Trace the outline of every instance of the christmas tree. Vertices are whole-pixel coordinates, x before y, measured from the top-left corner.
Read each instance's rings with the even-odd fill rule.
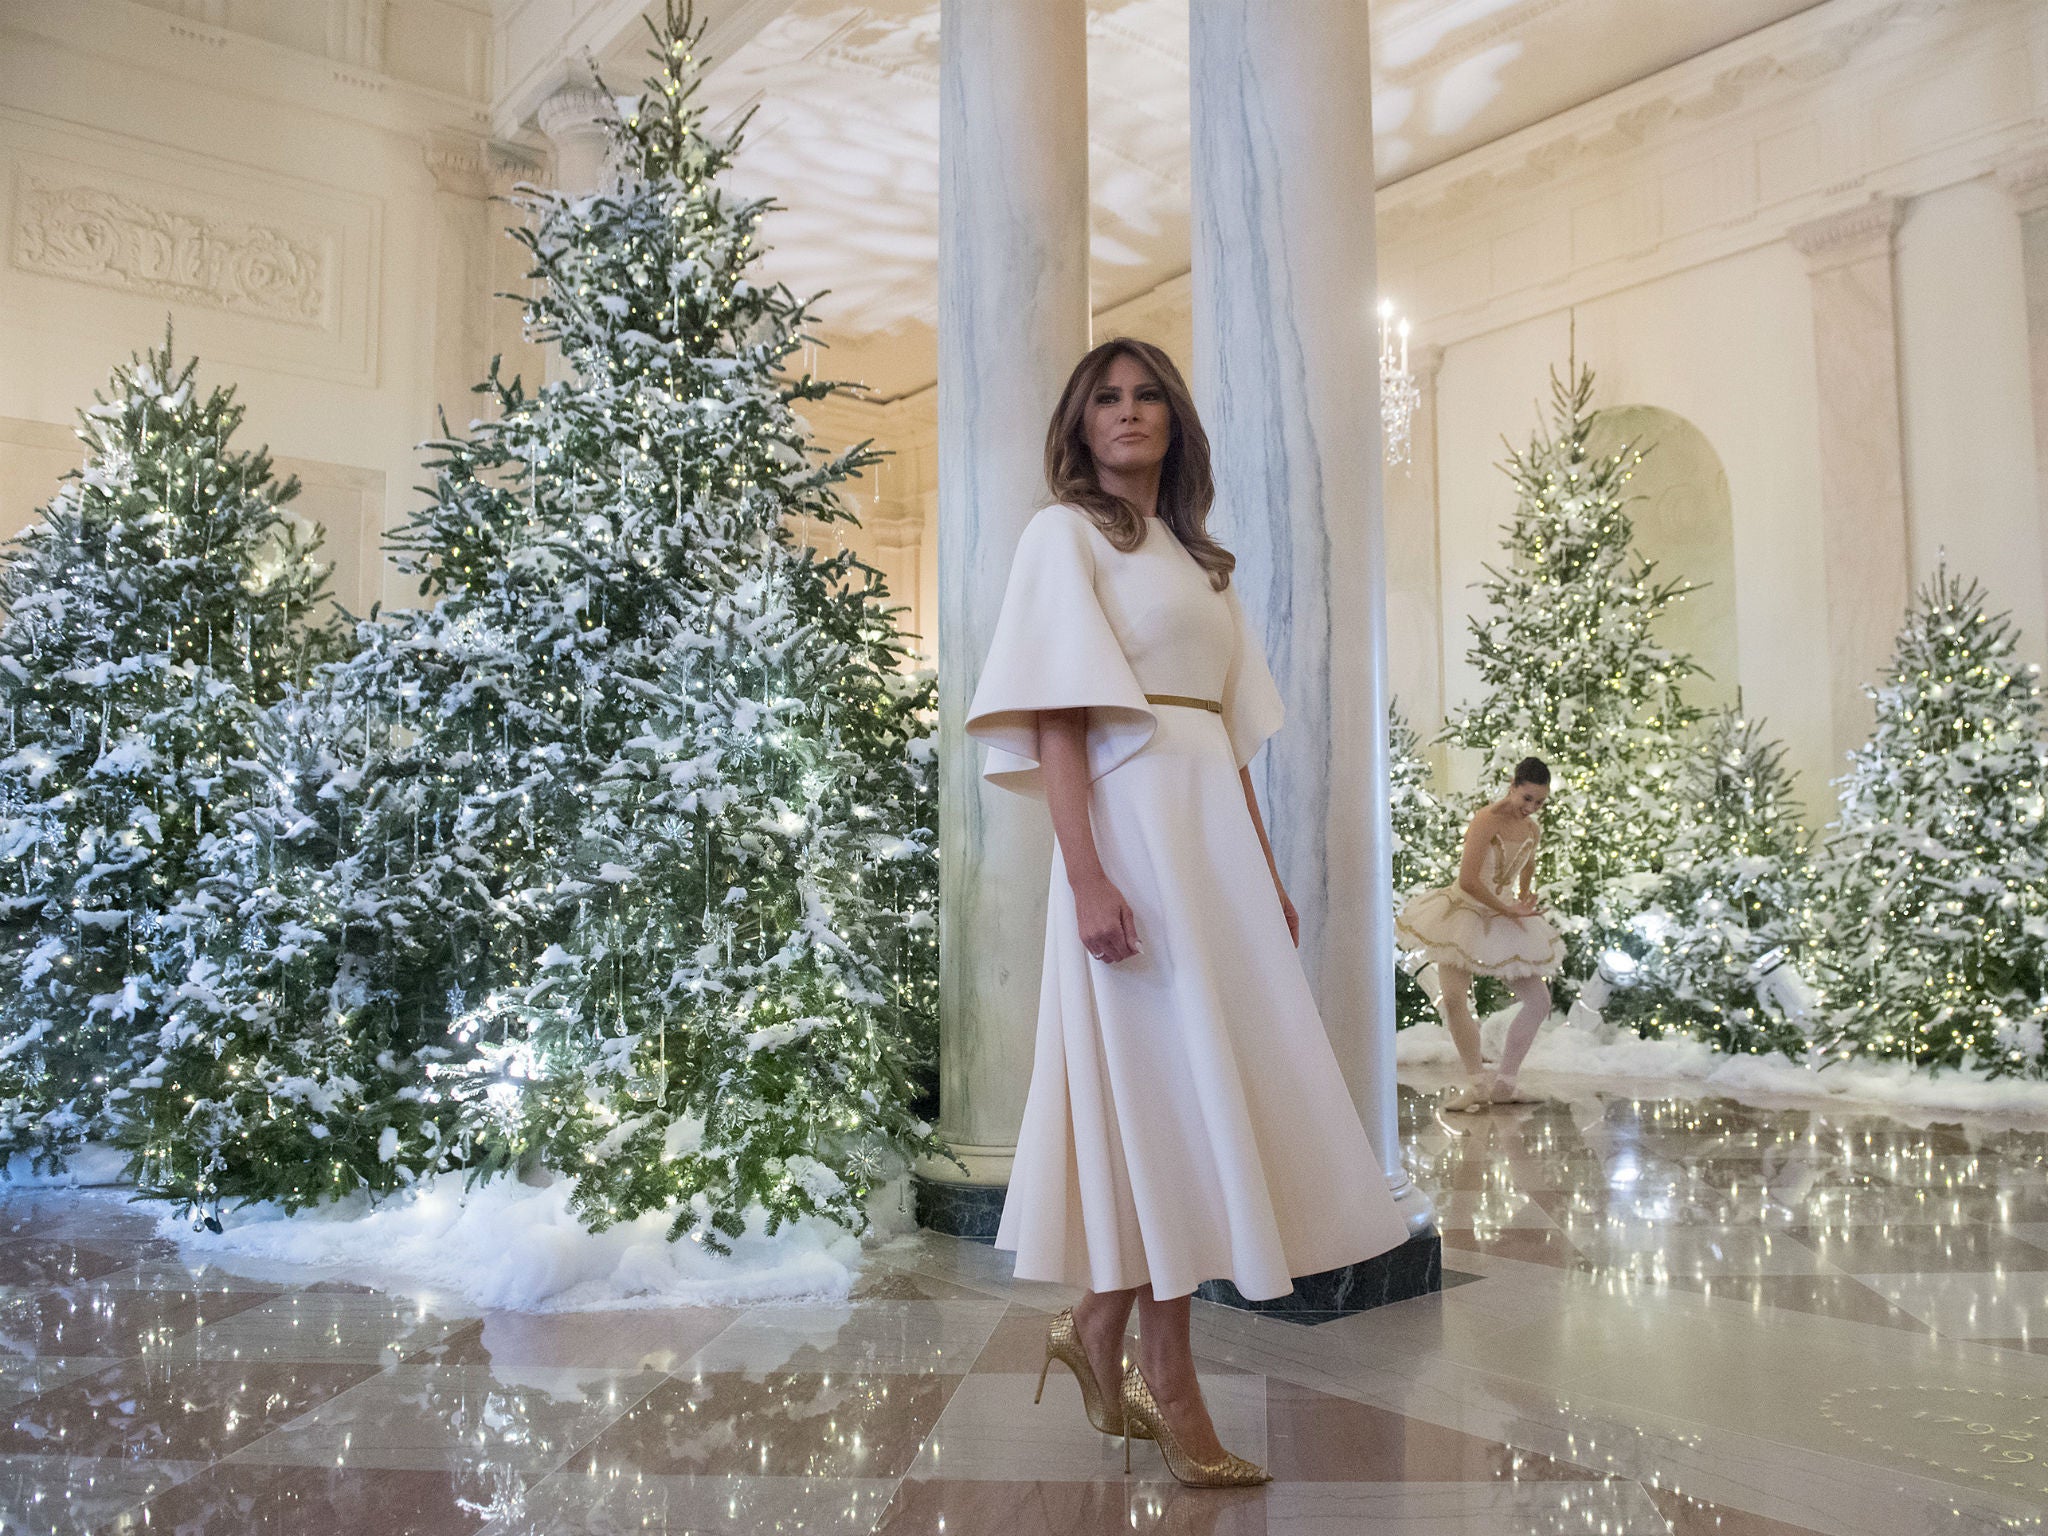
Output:
[[[195,358],[178,363],[167,340],[115,370],[111,386],[80,418],[87,459],[0,560],[0,692],[10,735],[0,781],[0,1153],[27,1151],[48,1167],[86,1136],[102,1134],[134,1038],[157,1024],[165,998],[153,979],[150,958],[235,795],[255,716],[334,648],[316,533],[285,510],[299,484],[276,480],[268,453],[231,447],[244,413],[231,388],[200,389]]]
[[[392,543],[436,606],[361,626],[360,646],[270,746],[271,792],[208,888],[221,933],[191,964],[181,1012],[144,1077],[151,1112],[135,1143],[147,1186],[206,1203],[392,1190],[453,1162],[485,1172],[551,1160],[577,1181],[577,1204],[594,1223],[693,1198],[676,1228],[714,1242],[758,1202],[775,1218],[815,1210],[857,1226],[868,1168],[933,1149],[907,1102],[917,1039],[930,1031],[932,804],[918,789],[930,687],[895,671],[904,657],[878,575],[847,553],[821,557],[798,546],[790,526],[850,519],[837,489],[873,459],[865,447],[821,456],[796,408],[839,387],[780,371],[803,343],[807,306],[751,276],[766,203],[731,200],[716,187],[737,143],[703,134],[688,11],[674,7],[657,33],[659,73],[613,126],[615,184],[587,197],[524,191],[535,284],[528,329],[559,346],[570,376],[531,394],[491,373],[495,419],[435,444],[433,497]]]
[[[1759,724],[1725,709],[1703,721],[1676,783],[1678,828],[1642,911],[1630,920],[1620,947],[1628,962],[1610,961],[1622,984],[1602,1012],[1647,1037],[1686,1032],[1729,1052],[1802,1054],[1812,1022],[1813,1001],[1803,980],[1819,937],[1813,869],[1782,745],[1765,736]]]
[[[1430,764],[1422,754],[1419,737],[1395,704],[1389,711],[1389,786],[1393,839],[1392,870],[1395,909],[1421,890],[1447,885],[1456,875],[1464,828],[1455,811],[1432,789]],[[1440,1019],[1435,1002],[1415,972],[1405,965],[1396,965],[1396,1026],[1402,1028]]]
[[[1478,702],[1448,723],[1445,739],[1479,754],[1482,786],[1506,788],[1517,760],[1533,754],[1547,761],[1553,773],[1551,799],[1544,813],[1539,890],[1568,944],[1567,976],[1584,979],[1618,940],[1676,833],[1676,776],[1697,711],[1683,700],[1680,684],[1698,668],[1656,640],[1656,622],[1688,589],[1683,581],[1660,581],[1653,565],[1632,548],[1626,487],[1645,450],[1633,444],[1605,457],[1588,453],[1594,375],[1588,368],[1569,385],[1553,375],[1553,424],[1504,464],[1519,499],[1506,535],[1507,562],[1488,569],[1483,613],[1471,620],[1470,661],[1485,688]]]
[[[2043,1036],[2048,1006],[2048,746],[2044,746],[2038,668],[2018,658],[2016,632],[2008,617],[1989,613],[1984,590],[1943,568],[1916,594],[1885,679],[1871,691],[1876,715],[1872,736],[1852,757],[1822,867],[1830,928],[1823,977],[1841,1050],[1940,1066],[1978,1065],[1995,1075],[2048,1076]]]

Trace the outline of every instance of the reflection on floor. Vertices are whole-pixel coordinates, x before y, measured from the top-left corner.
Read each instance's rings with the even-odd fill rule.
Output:
[[[1453,1284],[1440,1296],[1309,1326],[1196,1305],[1207,1392],[1226,1443],[1275,1471],[1270,1488],[1224,1493],[1180,1490],[1147,1445],[1126,1478],[1121,1447],[1087,1428],[1071,1379],[1057,1373],[1041,1407],[1031,1402],[1054,1287],[1009,1282],[1003,1255],[930,1237],[888,1249],[848,1305],[549,1316],[476,1315],[431,1296],[391,1297],[348,1285],[259,1281],[183,1261],[116,1199],[17,1195],[0,1202],[0,1532],[330,1533],[880,1532],[1076,1536],[1115,1531],[1240,1536],[1351,1532],[1907,1536],[2043,1531],[2048,1499],[2048,1131],[1908,1125],[1873,1114],[1630,1096],[1554,1083],[1554,1101],[1475,1117],[1436,1115],[1439,1082],[1402,1092],[1411,1164],[1438,1201]]]

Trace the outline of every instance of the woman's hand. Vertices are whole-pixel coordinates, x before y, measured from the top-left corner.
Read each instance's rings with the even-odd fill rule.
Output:
[[[1509,915],[1519,918],[1523,918],[1539,916],[1543,910],[1542,904],[1532,895],[1524,895],[1509,908]]]
[[[1140,949],[1134,914],[1115,885],[1104,876],[1082,882],[1074,887],[1079,932],[1084,946],[1095,959],[1109,964],[1115,964],[1134,955]]]
[[[1276,876],[1275,883],[1281,909],[1294,944],[1299,947],[1300,924],[1298,914],[1281,883]]]

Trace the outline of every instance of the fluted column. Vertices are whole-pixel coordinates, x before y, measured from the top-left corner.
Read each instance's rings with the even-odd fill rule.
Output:
[[[1873,717],[1863,686],[1877,678],[1889,655],[1910,594],[1898,342],[1895,303],[1894,237],[1903,209],[1898,199],[1884,197],[1794,228],[1788,237],[1807,259],[1811,280],[1820,428],[1822,563],[1829,642],[1831,745],[1836,758],[1862,744]]]
[[[1016,540],[1044,497],[1042,438],[1059,391],[1089,338],[1085,0],[941,0],[941,52],[939,376],[939,649],[941,660],[941,880],[942,1131],[983,1189],[1006,1183],[1031,1067],[1051,842],[1044,808],[982,784],[978,751],[961,729],[998,612]],[[927,1223],[952,1230],[991,1231],[996,1202],[959,1191],[959,1172],[948,1165],[924,1169],[919,1211]]]
[[[1217,531],[1237,555],[1243,603],[1263,635],[1289,719],[1254,769],[1282,872],[1302,917],[1303,958],[1355,1102],[1415,1230],[1427,1228],[1430,1207],[1406,1176],[1399,1156],[1393,1047],[1391,836],[1388,816],[1386,602],[1377,374],[1372,136],[1367,8],[1353,0],[1190,0],[1193,179],[1193,303],[1197,387],[1218,467]]]

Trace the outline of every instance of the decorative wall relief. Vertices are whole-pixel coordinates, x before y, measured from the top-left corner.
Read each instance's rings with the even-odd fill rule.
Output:
[[[11,259],[18,268],[316,328],[326,324],[330,261],[323,242],[307,241],[277,229],[212,212],[145,202],[134,196],[82,183],[67,184],[25,173],[19,193]]]

